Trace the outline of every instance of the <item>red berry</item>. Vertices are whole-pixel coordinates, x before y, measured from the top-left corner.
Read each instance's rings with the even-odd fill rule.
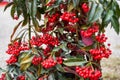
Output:
[[[83,3],[82,5],[82,9],[84,13],[88,13],[89,12],[89,8],[87,4],[88,3]]]

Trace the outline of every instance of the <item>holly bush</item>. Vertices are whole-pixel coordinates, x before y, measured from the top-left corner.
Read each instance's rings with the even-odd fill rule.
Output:
[[[118,4],[116,0],[13,0],[13,2],[11,2],[5,7],[5,11],[9,6],[11,9],[11,13],[10,11],[11,17],[15,20],[19,20],[20,17],[22,17],[21,21],[16,25],[11,36],[11,40],[10,38],[11,43],[8,46],[8,51],[7,49],[6,53],[12,56],[7,60],[6,61],[7,65],[7,69],[5,70],[1,68],[0,68],[3,73],[0,79],[1,80],[102,80],[102,76],[100,62],[103,58],[108,58],[112,52],[109,48],[110,44],[106,45],[104,44],[107,40],[107,38],[104,33],[106,28],[110,23],[112,28],[119,34],[119,29],[120,31],[119,25],[120,9]]]

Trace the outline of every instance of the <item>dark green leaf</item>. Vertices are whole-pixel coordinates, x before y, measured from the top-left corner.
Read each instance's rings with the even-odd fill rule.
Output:
[[[120,32],[119,28],[120,30],[119,23],[118,19],[114,16],[112,17],[111,18],[111,24],[113,27],[117,34],[119,34],[119,30]]]
[[[14,4],[11,9],[11,17],[14,18],[16,7]]]

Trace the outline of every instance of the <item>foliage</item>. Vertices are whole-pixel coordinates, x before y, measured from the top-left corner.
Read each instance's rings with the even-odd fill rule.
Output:
[[[10,3],[5,7],[5,11],[8,7],[11,7],[11,17],[16,20],[18,20],[22,15],[23,19],[23,20],[18,23],[15,27],[11,36],[11,42],[8,46],[8,51],[7,49],[6,53],[11,55],[10,59],[7,60],[7,70],[0,69],[4,72],[1,79],[4,80],[50,80],[48,79],[57,80],[97,80],[102,79],[101,69],[100,62],[102,58],[108,58],[111,53],[111,49],[103,44],[106,42],[107,38],[104,33],[105,31],[105,26],[106,28],[110,22],[115,31],[119,34],[119,29],[120,31],[119,25],[120,9],[118,3],[114,0],[58,0],[12,0],[14,1]],[[16,37],[14,35],[19,28],[21,30]]]

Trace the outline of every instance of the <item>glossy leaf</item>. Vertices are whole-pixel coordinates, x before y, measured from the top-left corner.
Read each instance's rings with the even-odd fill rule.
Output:
[[[94,2],[91,3],[90,11],[88,15],[88,21],[91,21],[95,13],[97,6],[98,5]]]
[[[70,59],[64,60],[63,64],[67,66],[78,66],[83,65],[87,62],[85,61],[83,61],[78,58],[74,58]]]
[[[118,33],[116,34],[119,34],[120,28],[119,22],[117,18],[114,16],[111,18],[111,24],[116,32]]]
[[[103,12],[103,7],[100,3],[97,7],[93,17],[91,21],[90,20],[91,23],[94,22],[100,18]]]
[[[105,21],[104,19],[105,22],[110,20],[114,13],[112,10],[109,10],[105,17]]]

